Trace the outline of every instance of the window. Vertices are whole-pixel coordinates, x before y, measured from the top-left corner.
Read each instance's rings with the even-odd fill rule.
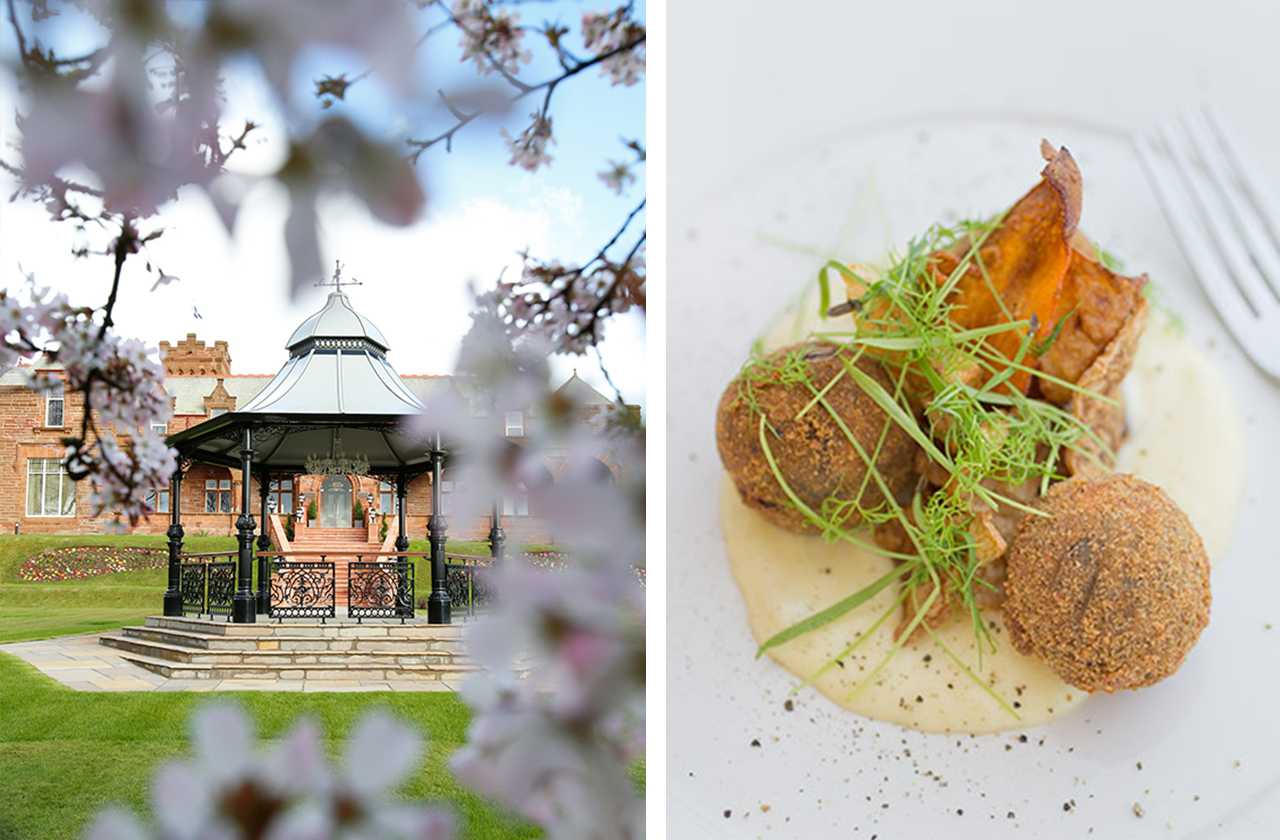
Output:
[[[170,510],[170,492],[167,488],[148,491],[146,498],[146,505],[149,510],[154,513],[168,513]]]
[[[513,495],[504,495],[502,507],[502,512],[504,516],[529,516],[528,493],[517,493]]]
[[[455,481],[442,479],[440,487],[441,491],[441,513],[447,516],[454,513],[453,497],[456,487]]]
[[[217,480],[211,479],[205,481],[205,498],[204,513],[233,513],[231,502],[231,479],[225,479]]]
[[[28,478],[26,511],[28,516],[75,516],[75,490],[74,483],[63,467],[59,459],[28,459]]]
[[[52,384],[46,394],[45,419],[44,426],[59,428],[64,425],[65,391],[62,381]]]
[[[505,413],[505,435],[508,437],[521,437],[525,434],[523,413],[520,411],[509,411]]]
[[[293,479],[282,479],[269,481],[269,488],[268,505],[271,512],[286,514],[292,514],[294,504]]]
[[[150,424],[151,430],[162,436],[167,435],[167,424],[160,422],[154,422]]]
[[[396,497],[393,485],[388,482],[379,481],[379,511],[383,514],[393,514],[397,512],[396,503]]]
[[[215,418],[222,415],[226,414],[229,410],[226,408],[211,408],[208,413],[210,418]]]

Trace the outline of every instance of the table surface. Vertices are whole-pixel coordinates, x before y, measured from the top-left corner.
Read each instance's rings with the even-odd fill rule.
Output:
[[[927,113],[1049,114],[1134,130],[1154,125],[1181,110],[1207,101],[1259,151],[1268,151],[1280,141],[1280,52],[1274,41],[1280,26],[1280,4],[1261,0],[1080,1],[1064,4],[1010,0],[903,2],[790,2],[780,5],[727,0],[670,3],[668,34],[669,203],[672,232],[678,234],[695,204],[710,192],[772,158],[787,156],[843,129]],[[1280,181],[1280,162],[1273,156],[1262,163],[1274,181]]]

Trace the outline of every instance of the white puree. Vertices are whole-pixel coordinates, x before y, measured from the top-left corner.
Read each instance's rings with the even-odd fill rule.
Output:
[[[1243,482],[1243,437],[1232,394],[1201,353],[1158,313],[1154,311],[1125,388],[1130,436],[1119,455],[1119,468],[1163,487],[1187,513],[1203,537],[1211,558],[1217,561],[1227,547]],[[959,620],[938,634],[947,647],[1015,708],[1020,718],[1013,718],[927,638],[901,649],[872,681],[853,691],[890,651],[897,614],[886,621],[849,656],[816,679],[814,686],[837,704],[862,715],[925,731],[982,733],[1037,725],[1081,703],[1088,694],[1063,683],[1045,664],[1014,652],[997,610],[987,614],[998,649],[985,651],[978,669],[972,626]],[[890,561],[847,544],[833,544],[783,531],[743,506],[727,477],[721,491],[721,519],[732,570],[744,598],[753,635],[758,642],[867,585],[890,569]],[[892,587],[835,622],[771,650],[769,655],[796,677],[807,681],[881,615],[897,597]],[[768,349],[798,340],[813,330],[845,328],[846,320],[818,322],[814,297],[807,296],[781,316],[764,341]]]

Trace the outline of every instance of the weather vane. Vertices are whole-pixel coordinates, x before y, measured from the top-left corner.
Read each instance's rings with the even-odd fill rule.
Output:
[[[332,280],[328,282],[322,281],[317,281],[314,286],[323,287],[334,287],[337,292],[341,294],[341,289],[344,284],[348,286],[354,286],[363,285],[361,281],[354,279],[343,281],[342,276],[342,266],[340,260],[335,260],[335,269],[333,275]]]

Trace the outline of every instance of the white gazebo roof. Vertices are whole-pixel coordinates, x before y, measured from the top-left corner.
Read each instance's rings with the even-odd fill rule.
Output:
[[[169,440],[186,458],[234,466],[239,462],[245,429],[252,433],[253,463],[266,469],[301,471],[310,456],[360,455],[378,473],[421,470],[429,464],[429,440],[420,423],[412,422],[423,414],[425,405],[408,387],[387,360],[388,343],[376,326],[353,309],[345,294],[335,290],[320,311],[303,321],[288,341],[289,358],[275,376],[243,406],[172,436]]]
[[[344,293],[333,292],[321,310],[308,318],[295,330],[287,345],[291,356],[272,380],[236,413],[245,414],[304,414],[327,415],[349,414],[409,415],[421,413],[424,405],[406,386],[386,358],[389,345],[378,328],[354,310]]]
[[[311,339],[320,338],[362,338],[374,344],[384,351],[389,349],[389,344],[379,329],[371,322],[355,311],[346,295],[339,290],[330,294],[323,308],[302,322],[293,333],[286,344],[286,349],[293,351],[295,347]]]

